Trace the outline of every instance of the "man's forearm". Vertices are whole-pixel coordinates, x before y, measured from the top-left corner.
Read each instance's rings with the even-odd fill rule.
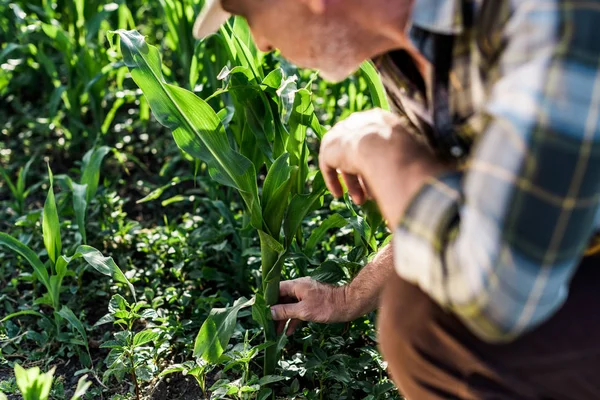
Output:
[[[353,307],[345,307],[345,311],[352,314],[347,316],[346,320],[353,320],[378,308],[379,298],[385,284],[394,272],[393,261],[393,246],[389,243],[376,255],[374,259],[363,268],[350,284],[341,288],[344,292],[344,301],[348,304],[353,304]]]

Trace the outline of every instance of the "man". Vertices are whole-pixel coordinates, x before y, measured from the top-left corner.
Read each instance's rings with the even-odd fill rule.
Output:
[[[600,399],[600,318],[594,308],[600,305],[600,257],[584,256],[594,233],[600,228],[600,41],[594,35],[600,23],[600,1],[508,0],[224,0],[207,5],[194,30],[198,38],[212,32],[232,13],[246,17],[258,46],[265,51],[276,48],[298,65],[319,69],[324,77],[338,81],[353,72],[364,59],[374,59],[381,70],[395,113],[377,110],[356,114],[334,127],[323,139],[319,162],[329,188],[336,197],[342,194],[338,171],[358,204],[370,196],[375,199],[394,234],[394,250],[386,247],[347,288],[332,288],[307,279],[281,283],[282,295],[298,299],[298,303],[272,306],[274,320],[290,319],[325,322],[347,321],[375,308],[380,297],[379,338],[392,378],[408,399]]]

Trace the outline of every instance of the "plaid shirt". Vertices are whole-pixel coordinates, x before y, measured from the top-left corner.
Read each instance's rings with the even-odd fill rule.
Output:
[[[435,37],[453,38],[447,100],[452,129],[450,133],[464,146],[465,155],[460,172],[433,179],[416,195],[395,232],[394,249],[396,269],[401,277],[416,284],[443,307],[454,312],[478,337],[491,342],[508,341],[537,326],[555,313],[568,296],[569,283],[593,235],[600,227],[600,41],[597,34],[600,23],[600,1],[538,0],[416,0],[412,18],[411,36],[414,44],[431,61],[436,60]],[[428,77],[420,88],[387,55],[377,61],[392,104],[397,112],[404,117],[407,130],[421,136],[435,129],[433,77]]]

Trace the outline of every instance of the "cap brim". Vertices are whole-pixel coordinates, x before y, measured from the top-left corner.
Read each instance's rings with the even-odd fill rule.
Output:
[[[200,14],[196,20],[193,29],[193,36],[197,39],[202,39],[209,35],[218,31],[221,26],[228,20],[231,14],[224,10],[220,0],[207,0]]]

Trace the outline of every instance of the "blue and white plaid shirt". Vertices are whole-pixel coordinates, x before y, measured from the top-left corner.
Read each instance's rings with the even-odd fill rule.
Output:
[[[415,45],[430,60],[435,59],[431,44],[436,35],[452,36],[454,42],[448,92],[449,108],[455,135],[471,145],[460,172],[431,180],[414,198],[396,232],[394,253],[397,272],[405,279],[416,284],[443,307],[455,313],[478,337],[491,342],[508,341],[533,328],[553,315],[568,296],[570,280],[600,223],[600,1],[514,0],[416,0],[411,33]],[[420,135],[432,121],[431,79],[425,79],[425,90],[418,90],[387,55],[378,62],[391,101],[397,112],[405,117],[407,130]]]

